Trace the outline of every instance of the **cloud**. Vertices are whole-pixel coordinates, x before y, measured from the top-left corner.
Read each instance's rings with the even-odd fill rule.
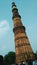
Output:
[[[6,30],[7,32],[10,28],[9,23],[5,20],[3,21],[1,21],[0,24],[0,35],[2,35],[6,33]]]
[[[9,23],[5,20],[3,21],[1,21],[0,24],[0,30],[8,30],[10,26],[9,27]]]
[[[6,45],[4,43],[1,48],[3,50],[7,49],[6,48]]]

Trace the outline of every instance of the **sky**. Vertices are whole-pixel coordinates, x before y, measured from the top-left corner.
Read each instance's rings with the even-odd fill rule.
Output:
[[[4,55],[3,56],[9,52],[11,51],[15,51],[15,45],[14,36],[13,29],[14,27],[12,17],[12,2],[15,2],[17,6],[20,16],[21,14],[21,19],[24,26],[25,26],[27,35],[28,37],[33,51],[36,52],[37,50],[37,0],[0,0],[0,55]]]

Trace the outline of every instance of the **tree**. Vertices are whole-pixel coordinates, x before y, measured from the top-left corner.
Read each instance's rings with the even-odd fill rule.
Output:
[[[15,52],[9,52],[8,54],[4,56],[4,64],[7,65],[14,64],[15,62]]]
[[[37,50],[35,54],[35,59],[37,59]]]
[[[3,65],[3,57],[4,56],[0,55],[0,65]]]

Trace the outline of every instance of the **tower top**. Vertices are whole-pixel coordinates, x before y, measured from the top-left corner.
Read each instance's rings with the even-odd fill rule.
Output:
[[[12,1],[12,9],[13,15],[12,19],[16,18],[17,17],[21,18],[21,16],[20,16],[17,8],[14,1],[13,3]]]
[[[15,5],[16,8],[15,2],[12,2],[12,9]]]

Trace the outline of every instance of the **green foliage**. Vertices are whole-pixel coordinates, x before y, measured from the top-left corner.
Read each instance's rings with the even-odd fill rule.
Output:
[[[35,54],[36,60],[37,58],[37,50]]]
[[[3,57],[4,56],[0,55],[0,65],[3,65]]]
[[[15,62],[15,52],[9,52],[8,54],[4,56],[4,63],[8,65],[16,63]]]

